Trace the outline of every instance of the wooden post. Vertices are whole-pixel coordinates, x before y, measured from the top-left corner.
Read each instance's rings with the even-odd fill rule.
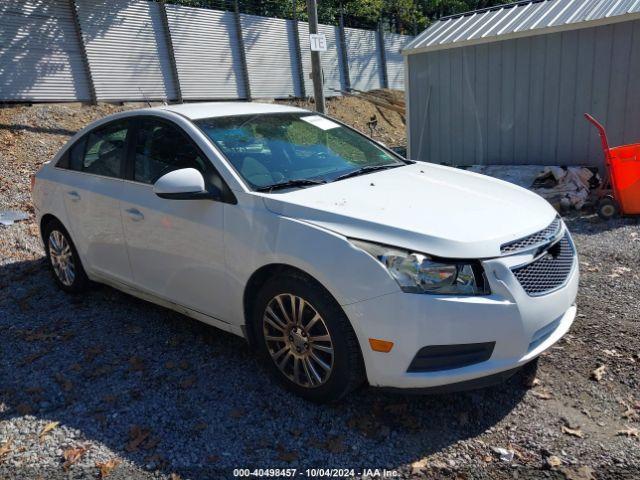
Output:
[[[316,111],[320,113],[325,113],[325,105],[320,57],[320,52],[316,51],[311,51],[311,61],[313,85],[314,89],[315,107]],[[318,32],[317,5],[316,0],[307,0],[307,6],[309,21],[309,34],[317,34]]]

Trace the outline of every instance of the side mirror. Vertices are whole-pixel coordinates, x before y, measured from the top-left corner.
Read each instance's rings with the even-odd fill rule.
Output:
[[[206,199],[216,198],[216,196],[205,190],[205,182],[201,173],[197,170],[193,168],[185,168],[172,171],[164,175],[157,180],[153,187],[154,193],[161,198],[179,200]]]

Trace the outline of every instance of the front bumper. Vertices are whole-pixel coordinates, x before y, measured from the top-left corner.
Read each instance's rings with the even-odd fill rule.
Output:
[[[483,265],[492,290],[491,296],[464,297],[411,294],[399,292],[348,305],[342,306],[354,327],[360,343],[365,363],[368,380],[371,386],[411,389],[430,388],[482,378],[517,368],[531,361],[554,344],[568,331],[576,316],[575,302],[579,277],[577,256],[565,285],[543,296],[534,297],[527,295],[511,271],[514,266],[531,260],[524,254],[484,261]],[[409,367],[417,352],[425,346],[437,345],[473,344],[485,342],[495,342],[490,359],[468,366],[434,371],[408,372]],[[374,352],[369,345],[368,338],[382,339],[395,342],[390,353]]]

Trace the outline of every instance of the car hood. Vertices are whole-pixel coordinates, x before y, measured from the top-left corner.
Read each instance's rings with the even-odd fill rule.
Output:
[[[366,240],[447,258],[487,258],[500,256],[500,244],[529,235],[548,226],[555,219],[556,211],[543,198],[521,187],[490,177],[458,169],[419,162],[408,166],[381,171],[323,185],[264,195],[265,206],[275,214],[304,221],[348,237]]]

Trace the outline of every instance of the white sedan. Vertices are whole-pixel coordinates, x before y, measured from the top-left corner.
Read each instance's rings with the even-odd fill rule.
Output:
[[[103,118],[78,133],[33,179],[33,196],[45,249],[58,286],[69,293],[81,292],[95,280],[247,338],[286,387],[313,401],[335,401],[366,381],[373,386],[430,391],[479,387],[504,378],[545,351],[567,332],[576,314],[578,265],[575,248],[566,226],[544,199],[512,184],[452,168],[405,160],[375,141],[330,118],[294,107],[248,103],[201,103],[130,111]]]

